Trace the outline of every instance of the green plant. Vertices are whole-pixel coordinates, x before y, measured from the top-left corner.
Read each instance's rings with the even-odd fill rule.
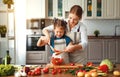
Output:
[[[0,25],[0,34],[6,34],[7,31],[7,27],[4,25]]]
[[[8,8],[11,8],[11,5],[14,4],[13,0],[3,0],[3,3],[8,5]]]
[[[14,4],[13,0],[3,0],[3,3],[6,4],[11,4],[9,5]]]
[[[100,31],[99,30],[95,30],[94,33],[94,34],[98,36],[100,33]]]

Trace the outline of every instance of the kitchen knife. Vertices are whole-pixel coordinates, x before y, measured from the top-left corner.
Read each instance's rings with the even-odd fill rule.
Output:
[[[58,55],[64,52],[64,51],[55,52],[53,47],[49,44],[48,44],[52,51],[53,51],[57,54],[55,55]]]
[[[52,49],[50,50],[54,51],[54,49],[49,43],[48,46]]]

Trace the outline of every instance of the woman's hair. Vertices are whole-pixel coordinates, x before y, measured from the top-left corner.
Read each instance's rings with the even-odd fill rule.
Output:
[[[67,30],[67,22],[62,19],[53,18],[55,19],[53,20],[54,28],[55,30],[55,27],[61,27],[65,29],[63,30]]]
[[[82,6],[76,5],[75,5],[71,7],[70,12],[71,13],[75,14],[80,18],[82,18],[82,15],[83,11],[81,7]]]

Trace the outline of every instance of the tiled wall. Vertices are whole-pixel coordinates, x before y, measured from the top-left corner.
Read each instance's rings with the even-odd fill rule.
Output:
[[[120,25],[120,20],[101,20],[97,19],[99,20],[83,20],[83,22],[86,26],[87,27],[88,35],[93,35],[94,30],[98,29],[99,31],[100,29],[100,35],[114,35],[115,33],[115,27],[116,25]]]

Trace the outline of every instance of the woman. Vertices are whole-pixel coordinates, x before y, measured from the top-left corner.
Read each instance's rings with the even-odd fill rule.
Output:
[[[87,30],[85,25],[81,22],[80,22],[82,18],[82,14],[83,12],[82,8],[78,5],[74,5],[70,10],[69,17],[68,15],[68,19],[67,23],[68,21],[67,28],[68,28],[67,35],[73,40],[74,44],[66,47],[67,48],[63,51],[69,52],[69,56],[70,62],[77,63],[81,63],[85,64],[87,59],[86,58],[85,52],[84,49],[86,48],[88,41],[87,34]],[[53,25],[46,27],[43,29],[43,33],[44,33],[46,37],[46,41],[47,43],[50,39],[50,32],[54,30]]]

